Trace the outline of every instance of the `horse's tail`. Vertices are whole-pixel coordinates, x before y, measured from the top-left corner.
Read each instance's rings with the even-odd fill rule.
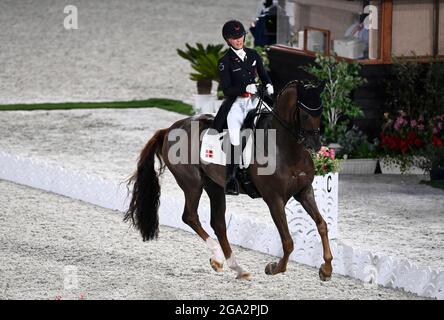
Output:
[[[144,241],[150,240],[158,237],[159,225],[158,209],[160,202],[160,191],[159,176],[163,173],[165,166],[161,157],[161,152],[164,138],[168,129],[163,129],[157,131],[151,139],[146,144],[139,157],[136,172],[128,179],[128,186],[133,183],[132,197],[129,207],[124,216],[124,221],[131,220],[133,226],[137,228],[140,232]],[[155,163],[155,157],[156,155],[160,163],[160,168],[156,172]]]

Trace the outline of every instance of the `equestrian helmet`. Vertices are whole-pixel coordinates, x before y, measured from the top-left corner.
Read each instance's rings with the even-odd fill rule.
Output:
[[[247,33],[242,23],[236,20],[230,20],[225,23],[222,29],[222,33],[223,37],[226,41],[231,38],[232,39],[236,39],[246,35]]]

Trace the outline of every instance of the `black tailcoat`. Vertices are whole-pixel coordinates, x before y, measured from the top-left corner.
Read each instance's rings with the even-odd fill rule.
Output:
[[[213,127],[220,132],[227,127],[227,117],[233,103],[237,97],[246,92],[246,87],[250,84],[256,83],[256,79],[258,76],[264,85],[272,83],[263,65],[262,59],[255,50],[248,48],[244,48],[246,56],[243,62],[231,48],[230,48],[224,56],[219,60],[219,66],[220,84],[225,96],[225,100],[222,104],[213,122]]]

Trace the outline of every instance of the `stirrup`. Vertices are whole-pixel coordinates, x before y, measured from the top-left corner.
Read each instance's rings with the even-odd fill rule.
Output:
[[[224,189],[226,195],[239,195],[239,186],[238,181],[234,178],[230,178],[226,183],[225,187],[225,191]]]

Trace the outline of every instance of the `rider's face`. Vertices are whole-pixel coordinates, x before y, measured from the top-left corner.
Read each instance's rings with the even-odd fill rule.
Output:
[[[231,38],[228,39],[229,44],[234,48],[238,50],[243,48],[244,44],[244,36],[240,37],[235,39]]]

